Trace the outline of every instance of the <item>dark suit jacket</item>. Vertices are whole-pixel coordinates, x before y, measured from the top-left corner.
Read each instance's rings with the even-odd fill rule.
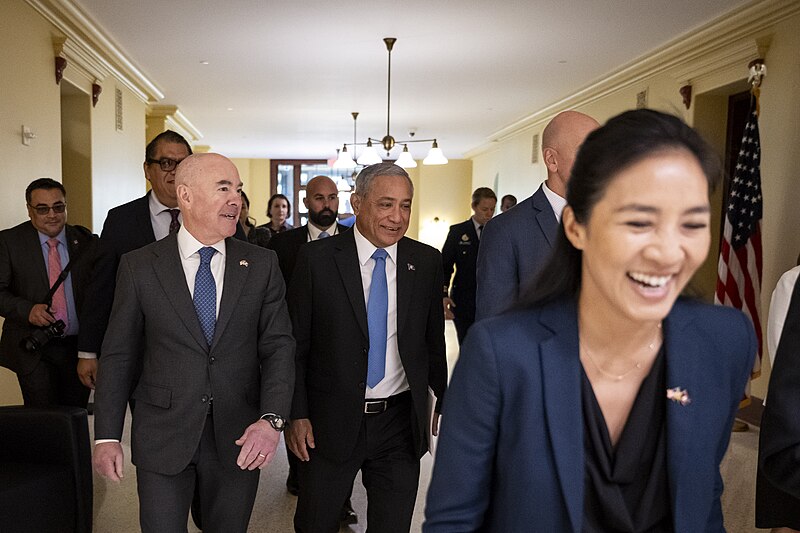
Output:
[[[235,468],[239,447],[233,442],[265,412],[288,416],[294,381],[294,342],[291,336],[291,325],[284,298],[284,284],[274,254],[233,238],[227,238],[224,283],[214,340],[210,349],[206,344],[193,304],[182,267],[175,234],[122,257],[112,312],[99,365],[95,404],[95,438],[121,438],[129,390],[141,366],[141,375],[132,396],[137,401],[132,424],[132,462],[145,470],[170,475],[179,473],[188,465],[199,443],[212,396],[216,445],[223,468]]]
[[[31,222],[27,221],[12,228],[0,232],[0,315],[5,318],[0,346],[0,364],[19,374],[26,374],[32,371],[42,355],[38,352],[30,353],[20,347],[20,341],[31,334],[36,328],[27,321],[33,305],[43,302],[50,288],[48,273],[37,231]],[[98,238],[87,229],[79,226],[65,225],[70,260],[73,264],[70,271],[76,311],[79,315],[80,329],[82,331],[81,311],[88,307],[85,289],[89,281],[91,266]]]
[[[96,260],[93,270],[92,281],[87,289],[88,299],[93,304],[84,308],[80,316],[81,327],[78,340],[78,350],[99,354],[111,311],[115,290],[118,265],[123,254],[140,248],[155,241],[155,237],[150,216],[149,197],[152,192],[148,192],[146,195],[112,209],[108,212],[102,231]],[[237,226],[236,237],[246,241],[243,230]]]
[[[759,469],[774,486],[796,498],[800,498],[800,418],[797,414],[800,410],[800,399],[797,392],[800,387],[800,277],[793,291],[777,350],[768,388],[768,395],[762,417],[759,450]],[[787,523],[780,526],[792,525]]]
[[[278,256],[279,263],[285,282],[288,286],[294,269],[300,247],[308,242],[308,230],[306,225],[280,233],[274,234],[266,247],[275,251]],[[350,228],[337,223],[337,234],[343,233],[349,230]]]
[[[476,286],[476,268],[479,246],[479,240],[472,218],[464,222],[451,226],[442,250],[444,277],[444,292],[443,296],[447,296],[449,284],[455,266],[455,276],[452,282],[450,296],[456,305],[454,313],[457,317],[474,318],[475,312]]]
[[[452,378],[445,407],[432,480],[427,497],[425,532],[506,531],[578,532],[582,531],[585,471],[577,310],[573,302],[562,301],[536,309],[517,311],[477,323],[470,330]],[[667,387],[686,389],[692,401],[686,406],[666,399],[667,465],[674,530],[679,532],[724,531],[720,499],[723,488],[719,465],[727,449],[734,418],[756,353],[756,338],[750,321],[740,312],[729,308],[679,300],[664,322]]]
[[[339,462],[350,456],[356,444],[363,417],[369,344],[366,309],[354,233],[349,231],[342,234],[310,243],[300,249],[295,272],[289,290],[289,303],[297,346],[297,376],[292,411],[292,419],[310,418],[313,428],[317,452]],[[399,354],[410,386],[414,406],[413,435],[417,453],[421,457],[427,449],[427,408],[428,386],[442,401],[447,379],[441,294],[442,281],[441,256],[437,250],[407,237],[398,242],[397,267],[397,317]]]
[[[558,231],[558,222],[541,186],[534,194],[510,210],[491,219],[483,229],[477,265],[477,294],[476,299],[477,311],[476,320],[496,315],[507,309],[518,299],[521,290],[533,281],[548,261]]]

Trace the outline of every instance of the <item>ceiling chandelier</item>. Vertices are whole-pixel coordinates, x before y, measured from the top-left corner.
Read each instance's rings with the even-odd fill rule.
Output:
[[[356,137],[356,124],[358,113],[352,112],[354,123],[354,136],[353,143],[344,143],[333,166],[337,168],[353,168],[357,165],[366,166],[382,162],[382,158],[378,153],[373,143],[381,146],[386,152],[387,159],[393,147],[403,145],[403,151],[394,163],[404,168],[412,168],[418,166],[408,150],[408,144],[422,142],[432,142],[431,148],[422,163],[426,165],[441,165],[449,163],[439,146],[436,139],[413,139],[414,133],[409,133],[411,139],[398,141],[390,134],[391,94],[391,54],[396,38],[388,37],[383,39],[388,53],[387,98],[387,108],[386,135],[381,139],[369,137],[366,142],[358,143]],[[354,160],[356,146],[366,146],[361,155]],[[352,147],[352,155],[348,150],[348,146]]]

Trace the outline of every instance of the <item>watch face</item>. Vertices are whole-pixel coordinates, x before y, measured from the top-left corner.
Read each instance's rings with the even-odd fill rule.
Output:
[[[285,421],[286,420],[281,417],[277,416],[271,416],[273,417],[269,417],[269,421],[273,428],[279,431],[283,430],[285,427]]]

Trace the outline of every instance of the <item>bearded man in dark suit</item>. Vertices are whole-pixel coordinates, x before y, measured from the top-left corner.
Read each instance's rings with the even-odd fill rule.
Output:
[[[137,467],[141,529],[148,532],[185,531],[190,505],[197,484],[204,530],[246,532],[258,484],[258,471],[272,460],[289,411],[294,380],[294,343],[284,297],[284,284],[275,256],[266,250],[232,238],[238,225],[242,184],[233,162],[217,154],[198,154],[185,159],[176,172],[176,192],[184,223],[177,233],[125,255],[121,260],[111,317],[102,348],[96,393],[94,466],[100,474],[116,482],[122,477],[123,453],[120,444],[129,390],[138,376],[132,397],[137,401],[131,428],[132,461]]]
[[[25,197],[30,220],[0,232],[0,315],[5,318],[0,346],[0,365],[16,372],[25,405],[30,406],[68,405],[86,408],[90,390],[82,385],[75,371],[77,359],[77,334],[82,329],[77,315],[87,302],[85,288],[88,282],[97,238],[86,228],[67,224],[66,191],[62,184],[49,178],[39,178],[26,188]],[[50,327],[60,319],[64,325],[63,335],[56,335],[37,349],[27,350],[24,343],[34,332],[43,333],[43,328]],[[60,274],[71,263],[70,270],[55,292],[51,290]]]
[[[429,246],[404,237],[410,217],[414,186],[404,169],[388,162],[367,167],[359,174],[351,201],[357,216],[352,231],[307,244],[300,249],[288,297],[297,346],[296,381],[288,439],[290,448],[301,460],[299,497],[294,522],[297,532],[336,532],[339,512],[348,495],[357,472],[361,471],[368,498],[367,522],[370,530],[389,532],[409,530],[418,487],[420,458],[428,448],[428,434],[438,431],[438,415],[429,426],[427,408],[430,388],[441,403],[447,381],[441,289],[443,281],[441,255]]]

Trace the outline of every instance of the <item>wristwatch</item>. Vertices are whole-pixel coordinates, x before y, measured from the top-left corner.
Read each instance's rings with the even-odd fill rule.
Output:
[[[270,423],[270,424],[276,431],[281,432],[285,429],[287,424],[286,419],[279,415],[272,413],[268,413],[261,416],[260,418]]]

